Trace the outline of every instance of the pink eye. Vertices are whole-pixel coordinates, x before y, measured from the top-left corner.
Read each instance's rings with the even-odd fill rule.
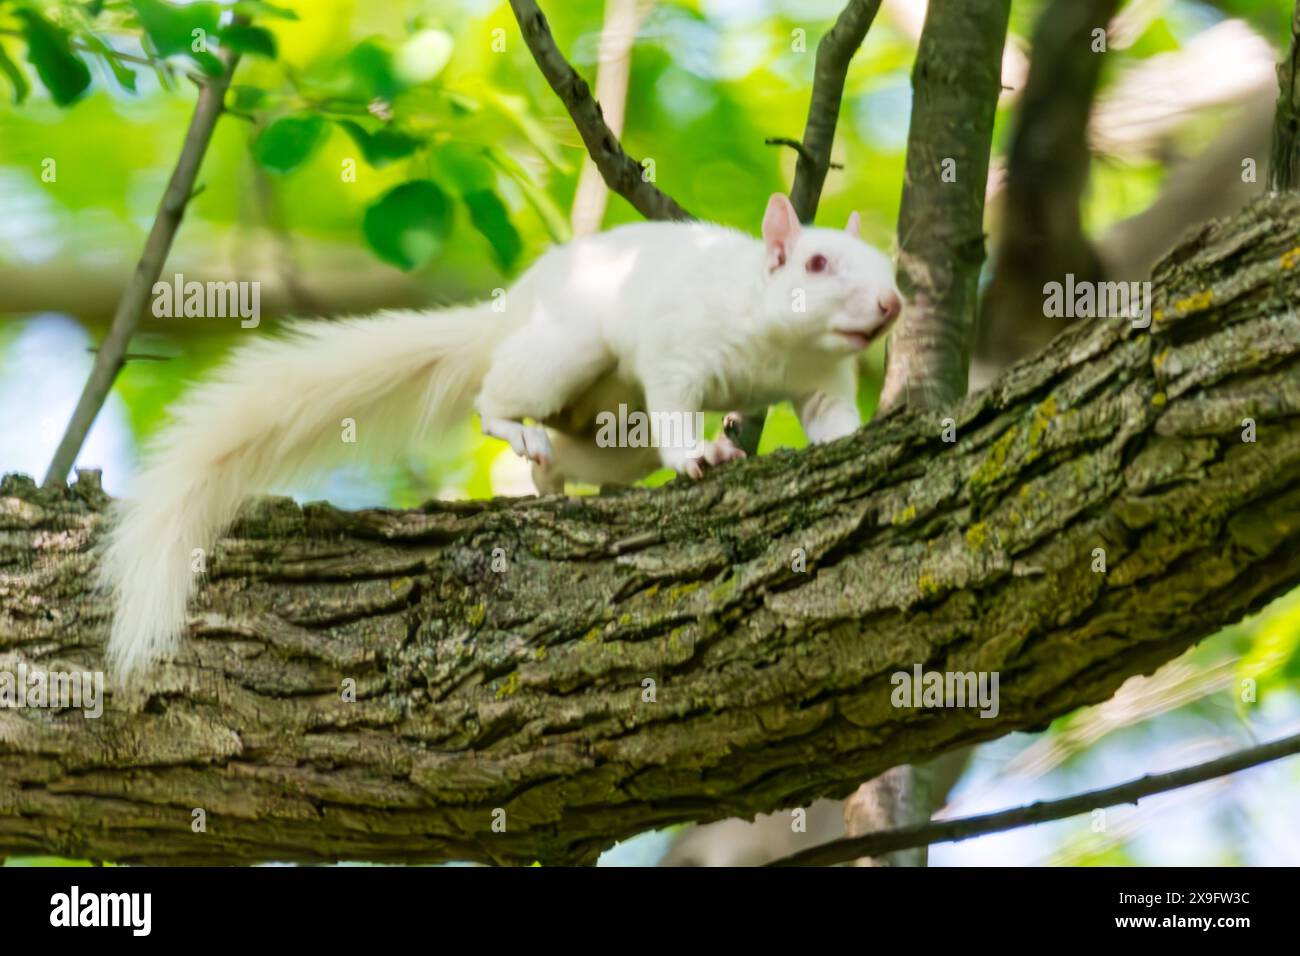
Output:
[[[820,273],[826,271],[828,264],[828,260],[823,254],[816,254],[809,258],[806,264],[806,270],[810,273]]]

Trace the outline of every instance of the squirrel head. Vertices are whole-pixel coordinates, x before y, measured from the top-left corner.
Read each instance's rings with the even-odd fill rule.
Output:
[[[901,311],[902,299],[895,284],[893,265],[886,254],[860,239],[860,218],[854,211],[843,231],[802,226],[788,197],[777,192],[769,200],[761,228],[765,247],[764,318],[777,336],[798,346],[832,354],[850,354],[864,349],[883,334]]]

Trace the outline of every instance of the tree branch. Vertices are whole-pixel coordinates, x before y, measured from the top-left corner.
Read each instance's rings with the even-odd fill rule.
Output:
[[[852,58],[860,47],[880,6],[880,0],[850,0],[837,18],[835,23],[819,42],[816,55],[813,86],[803,139],[796,147],[799,156],[791,192],[791,200],[801,221],[808,224],[814,221],[826,175],[831,166],[830,159],[848,67]],[[790,145],[795,142],[780,140]]]
[[[976,308],[978,274],[985,255],[983,214],[994,116],[1001,91],[1001,71],[1010,0],[971,4],[958,0],[930,0],[913,73],[913,105],[907,149],[905,181],[899,219],[899,284],[905,300],[904,312],[889,342],[888,367],[880,405],[885,412],[909,404],[932,408],[949,404],[965,395]]]
[[[625,199],[647,218],[655,220],[690,220],[692,216],[644,177],[641,163],[627,155],[618,139],[605,122],[600,106],[592,96],[588,86],[567,61],[557,47],[544,15],[533,0],[510,0],[510,5],[518,22],[525,42],[545,79],[563,103],[607,186]]]
[[[1300,189],[1300,4],[1293,13],[1291,42],[1287,57],[1278,67],[1279,91],[1274,122],[1269,182],[1271,190],[1286,191]]]
[[[118,50],[106,42],[100,47],[85,42],[75,37],[69,37],[69,44],[72,48],[88,54],[110,58],[123,62],[147,66],[171,74],[174,66],[165,60],[146,56],[139,56]],[[0,28],[0,36],[9,36],[26,39],[27,35],[24,31],[10,28]]]
[[[765,145],[774,146],[785,146],[794,150],[801,159],[813,162],[813,154],[798,140],[786,137],[767,137],[764,141]],[[831,162],[827,167],[833,169],[844,169],[843,164]],[[801,221],[809,222],[809,219],[801,217]]]
[[[914,847],[957,841],[1088,813],[1095,809],[1127,803],[1136,804],[1140,799],[1189,786],[1300,753],[1300,735],[1294,735],[1183,769],[1162,774],[1152,774],[1118,785],[1068,797],[971,817],[933,822],[829,842],[766,865],[773,866],[824,866],[845,862],[864,855],[877,855]]]
[[[813,224],[828,169],[836,166],[830,159],[848,67],[852,58],[860,47],[880,5],[880,0],[850,0],[832,27],[819,41],[814,68],[814,80],[803,141],[780,137],[771,137],[766,140],[767,145],[784,145],[795,149],[799,157],[791,190],[791,201],[801,222]],[[756,454],[766,420],[767,408],[747,410],[738,418],[736,430],[728,432],[735,442],[751,456]]]
[[[312,297],[329,306],[323,315],[352,315],[394,308],[427,308],[430,302],[461,300],[470,294],[470,278],[442,275],[432,278],[403,274],[396,276],[365,250],[340,243],[306,240],[294,243],[311,275]],[[58,313],[73,316],[94,329],[107,327],[134,277],[135,256],[116,247],[104,249],[104,255],[87,264],[50,261],[34,264],[0,262],[0,313]],[[303,313],[300,301],[276,265],[279,250],[273,238],[265,233],[241,238],[240,243],[222,246],[217,236],[200,229],[175,245],[167,258],[168,280],[175,272],[196,283],[250,281],[260,289],[260,309],[263,319]],[[158,322],[146,309],[140,320],[140,328]],[[197,327],[202,320],[189,320],[180,334]]]
[[[1047,722],[1093,702],[1300,583],[1300,313],[1300,196],[1285,194],[1196,232],[1157,270],[1151,330],[1114,318],[1071,326],[1046,350],[951,409],[957,441],[944,442],[936,415],[904,410],[837,442],[721,467],[703,481],[601,496],[434,503],[414,511],[343,511],[268,498],[254,504],[211,554],[182,653],[152,675],[147,689],[114,690],[102,717],[0,708],[0,855],[41,853],[129,862],[237,862],[338,859],[587,862],[615,840],[667,824],[751,815],[845,795],[882,770]],[[106,502],[92,481],[46,491],[11,477],[0,488],[0,669],[99,670],[111,608],[92,583]],[[893,674],[919,665],[926,671],[1000,673],[999,714],[892,706]],[[195,807],[207,811],[206,833],[191,830]],[[1243,442],[1243,417],[1258,432]]]
[[[181,152],[164,193],[151,230],[131,281],[118,304],[109,333],[99,347],[94,365],[65,432],[56,450],[44,480],[48,488],[64,482],[124,362],[129,342],[164,265],[194,188],[196,178],[214,129],[223,109],[224,97],[239,59],[239,52],[224,46],[217,56],[225,69],[220,76],[207,78],[200,89],[195,109]]]

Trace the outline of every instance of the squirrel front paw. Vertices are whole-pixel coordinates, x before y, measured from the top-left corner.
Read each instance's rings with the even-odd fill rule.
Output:
[[[733,442],[726,434],[722,434],[716,440],[697,443],[675,466],[677,471],[694,479],[702,479],[706,466],[713,467],[729,461],[747,458],[745,451]]]

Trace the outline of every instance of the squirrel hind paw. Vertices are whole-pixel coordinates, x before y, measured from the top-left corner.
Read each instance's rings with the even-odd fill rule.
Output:
[[[558,471],[553,464],[546,464],[534,463],[531,470],[533,483],[539,495],[560,494],[565,493],[566,477]]]
[[[550,464],[553,455],[549,439],[544,428],[536,425],[525,425],[520,422],[506,419],[489,418],[482,420],[482,431],[485,435],[506,441],[517,455],[544,467]]]

